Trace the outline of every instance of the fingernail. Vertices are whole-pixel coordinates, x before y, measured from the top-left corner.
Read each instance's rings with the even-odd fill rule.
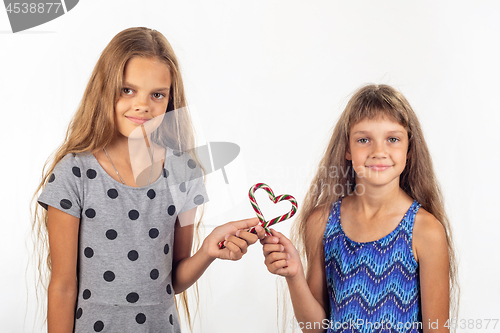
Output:
[[[225,236],[225,240],[227,240],[230,235],[229,234]]]
[[[236,235],[238,237],[240,233],[240,230],[237,230]]]
[[[290,259],[290,254],[287,254],[287,258]],[[288,261],[287,262],[288,264]]]
[[[281,251],[285,250],[284,249],[284,246],[283,245],[279,245],[281,246]]]
[[[259,225],[255,227],[255,230],[258,232],[262,230],[262,227]]]
[[[277,242],[280,240],[276,237],[274,237],[273,240],[273,242]]]

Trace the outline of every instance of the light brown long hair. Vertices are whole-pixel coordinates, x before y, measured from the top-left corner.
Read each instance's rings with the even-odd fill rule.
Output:
[[[68,153],[96,152],[111,142],[116,132],[114,113],[114,107],[122,89],[124,70],[128,60],[134,57],[157,58],[167,66],[171,74],[171,84],[166,112],[177,110],[186,106],[186,99],[178,62],[173,50],[166,38],[158,31],[142,27],[125,29],[117,34],[105,48],[95,66],[82,98],[81,102],[67,129],[66,136],[62,144],[46,162],[42,171],[42,179],[33,197],[32,205],[34,249],[38,269],[36,290],[38,299],[39,292],[46,291],[50,280],[51,264],[50,250],[48,246],[47,211],[36,204],[36,200],[46,184],[57,163]],[[173,121],[160,123],[164,128],[156,133],[165,133],[161,137],[157,134],[152,136],[152,140],[160,144],[180,151],[189,149],[191,154],[195,154],[194,129],[188,112],[175,112]],[[179,295],[190,327],[192,319],[188,308],[186,292]],[[196,223],[194,249],[199,245],[199,231],[200,223]],[[197,286],[194,286],[197,300]]]
[[[426,143],[424,139],[420,124],[415,113],[406,99],[399,91],[387,85],[367,85],[355,92],[342,113],[333,131],[332,137],[324,154],[303,203],[302,208],[292,229],[292,239],[299,250],[306,269],[309,258],[305,240],[307,227],[306,221],[316,209],[322,211],[325,222],[330,208],[340,197],[350,194],[354,190],[355,182],[355,174],[352,166],[352,162],[346,159],[346,152],[348,148],[350,130],[355,124],[364,119],[372,119],[377,116],[383,115],[403,126],[407,131],[409,140],[408,159],[406,166],[400,177],[400,187],[412,198],[418,201],[424,209],[436,217],[445,229],[449,254],[450,304],[451,316],[456,317],[458,310],[458,299],[457,266],[448,217],[445,212],[443,198],[433,170],[431,157]],[[317,244],[321,249],[323,244]],[[310,250],[317,251],[318,247]]]

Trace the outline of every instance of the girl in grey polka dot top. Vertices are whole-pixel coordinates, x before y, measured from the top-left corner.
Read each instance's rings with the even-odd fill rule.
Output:
[[[191,255],[196,208],[208,201],[203,179],[203,171],[193,151],[186,151],[186,147],[194,147],[191,123],[185,107],[185,97],[177,60],[169,43],[159,32],[145,28],[131,28],[117,34],[103,52],[95,67],[81,103],[70,125],[66,139],[57,152],[40,185],[38,201],[43,209],[35,211],[35,221],[48,231],[51,275],[48,290],[47,332],[181,332],[174,296],[192,285],[215,259],[239,260],[246,251],[248,246],[264,236],[260,227],[258,236],[244,231],[258,222],[256,218],[228,223],[214,229],[205,239],[197,252]],[[144,160],[140,152],[130,149],[134,142],[145,143],[143,151],[151,160],[141,173],[134,172]],[[154,130],[147,130],[149,121],[160,118],[164,119],[155,125]],[[224,250],[217,247],[220,240],[225,242]]]

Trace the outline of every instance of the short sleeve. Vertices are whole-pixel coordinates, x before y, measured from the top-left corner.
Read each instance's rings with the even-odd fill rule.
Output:
[[[193,159],[189,159],[187,163],[189,171],[189,175],[188,179],[185,183],[186,199],[183,206],[179,212],[181,213],[189,210],[205,203],[208,202],[208,197],[205,186],[204,181],[203,172],[199,165]]]
[[[208,201],[208,197],[205,186],[203,177],[202,176],[186,182],[186,200],[180,212],[181,213],[189,210],[205,203]]]
[[[47,184],[38,198],[38,203],[47,210],[49,205],[78,218],[81,218],[82,196],[82,180],[81,169],[74,155],[72,154],[68,154],[57,164],[49,178]]]

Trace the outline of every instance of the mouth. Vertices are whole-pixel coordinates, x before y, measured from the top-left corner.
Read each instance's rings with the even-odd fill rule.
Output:
[[[129,117],[125,117],[129,120],[137,124],[143,124],[149,120],[150,119],[145,118]]]
[[[376,171],[383,171],[388,169],[392,166],[390,165],[368,165],[370,166],[365,166],[371,170]]]

